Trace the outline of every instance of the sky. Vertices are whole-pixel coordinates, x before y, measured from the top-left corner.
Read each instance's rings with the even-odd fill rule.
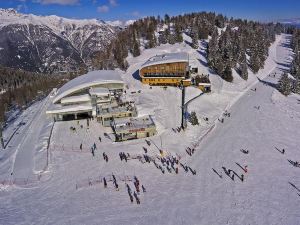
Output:
[[[155,16],[159,15],[164,16],[165,14],[176,15],[192,12],[208,11],[212,12],[221,13],[229,17],[255,20],[264,22],[277,21],[284,19],[296,18],[300,18],[300,0],[150,0],[152,1],[144,0],[0,0],[0,8],[14,8],[23,13],[30,13],[38,15],[56,15],[71,18],[95,18],[105,20],[123,20],[136,19],[148,16]]]

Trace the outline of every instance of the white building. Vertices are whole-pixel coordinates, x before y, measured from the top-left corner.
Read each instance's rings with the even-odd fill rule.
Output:
[[[155,124],[151,116],[143,116],[143,117],[121,118],[117,118],[112,121],[111,124],[113,130],[115,135],[115,141],[124,141],[134,139],[144,138],[152,136],[156,134],[157,133]]]
[[[109,70],[101,70],[97,71],[93,71],[86,74],[78,77],[68,82],[59,89],[56,94],[53,98],[53,103],[46,113],[53,116],[55,120],[66,120],[89,117],[93,116],[94,118],[97,114],[97,106],[108,103],[112,102],[118,93],[122,93],[124,88],[124,83],[121,78],[119,73],[117,71]]]

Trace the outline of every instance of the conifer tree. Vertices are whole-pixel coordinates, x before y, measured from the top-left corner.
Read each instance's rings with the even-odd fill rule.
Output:
[[[281,77],[278,84],[278,88],[280,92],[284,95],[286,95],[286,96],[290,94],[292,89],[291,82],[289,78],[287,73],[284,73]]]
[[[297,94],[300,94],[300,79],[297,77],[294,82],[293,85],[293,92]]]
[[[198,125],[199,125],[199,122],[196,114],[193,110],[190,115],[189,121],[193,126]]]
[[[248,75],[247,64],[245,61],[241,63],[240,66],[239,71],[240,69],[240,76],[245,80],[249,79],[248,78]]]
[[[192,38],[192,48],[197,49],[199,48],[199,44],[198,40],[199,40],[198,36],[198,32],[197,31],[193,31],[192,36],[191,34]]]

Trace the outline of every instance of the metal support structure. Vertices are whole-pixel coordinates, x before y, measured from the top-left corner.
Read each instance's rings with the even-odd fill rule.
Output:
[[[185,99],[185,88],[182,82],[180,88],[182,91],[182,100],[181,105],[182,113],[181,124],[181,128],[184,130],[185,129],[187,125],[185,116],[186,114]]]
[[[2,123],[0,123],[0,140],[2,148],[5,149],[5,147],[3,138],[2,127]]]

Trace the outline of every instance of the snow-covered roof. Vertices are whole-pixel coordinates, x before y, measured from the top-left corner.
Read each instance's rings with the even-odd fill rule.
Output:
[[[111,70],[99,70],[97,71],[92,71],[87,73],[87,74],[77,77],[74,79],[68,82],[59,89],[57,94],[53,101],[53,103],[57,103],[59,101],[63,98],[75,92],[95,86],[103,84],[108,84],[112,83],[125,85],[121,78],[119,73],[117,71]]]
[[[71,103],[86,102],[91,101],[91,99],[89,95],[90,94],[83,94],[85,95],[81,95],[66,97],[62,98],[61,101],[62,104]]]
[[[90,88],[89,93],[91,94],[89,95],[101,96],[105,96],[109,94],[110,93],[108,88],[97,87],[95,88]]]
[[[84,104],[79,104],[73,105],[63,106],[59,104],[52,104],[50,108],[46,111],[46,114],[66,113],[83,112],[92,111],[92,107],[93,108],[91,103],[82,103]]]
[[[211,83],[198,83],[198,87],[199,85],[206,86],[211,86]]]
[[[118,132],[130,130],[134,130],[138,129],[147,128],[155,126],[155,124],[151,117],[152,116],[144,116],[142,117],[123,118],[115,118],[114,121],[114,128],[116,132]]]
[[[179,52],[175,53],[168,53],[160,55],[157,55],[150,58],[140,67],[143,68],[149,66],[161,64],[167,63],[182,62],[187,62],[189,61],[188,57],[188,53],[184,52]]]

